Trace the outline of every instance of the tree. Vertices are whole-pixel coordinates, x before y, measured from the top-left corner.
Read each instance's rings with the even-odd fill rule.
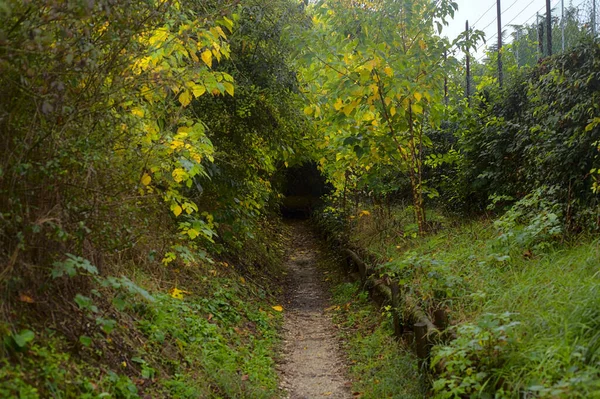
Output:
[[[424,200],[423,161],[424,148],[432,144],[425,132],[439,124],[444,114],[443,85],[446,69],[457,63],[452,57],[445,63],[443,54],[452,46],[439,36],[448,16],[452,16],[457,7],[456,3],[446,0],[434,3],[426,0],[382,0],[366,2],[335,0],[318,2],[312,10],[314,28],[304,42],[304,66],[301,73],[309,103],[304,112],[314,118],[322,135],[320,146],[323,150],[322,164],[339,188],[345,183],[348,169],[360,173],[366,173],[378,164],[389,164],[408,177],[416,221],[421,235],[426,231]],[[465,39],[461,36],[452,45],[463,45]]]

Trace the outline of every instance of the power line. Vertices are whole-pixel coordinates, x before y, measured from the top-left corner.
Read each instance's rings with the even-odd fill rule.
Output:
[[[496,4],[495,1],[494,1],[490,7],[471,25],[474,27],[488,12],[494,8]]]
[[[515,0],[512,4],[501,12],[501,16],[512,8],[519,0]],[[488,27],[495,22],[496,22],[496,18],[494,16],[494,19],[487,25],[481,30],[485,30]],[[525,9],[535,1],[536,0],[532,0]],[[496,5],[496,3],[495,2],[492,6],[492,7]],[[475,25],[479,20],[472,26],[474,27]],[[523,9],[521,12],[524,11]]]
[[[522,9],[520,13],[515,16],[514,18],[507,23],[503,25],[502,30],[504,30],[504,28],[508,26],[520,16],[523,11],[536,1],[537,0],[531,0],[529,4],[524,8]],[[526,23],[539,13],[539,12],[545,8],[545,6],[544,6],[537,11],[536,10],[536,14],[532,15],[528,20],[524,22],[524,24]],[[497,36],[497,32],[490,36],[491,37],[487,40],[490,40]],[[481,43],[483,44],[479,46],[476,51],[479,51],[482,47],[486,45],[486,43]],[[557,1],[554,6],[556,6],[560,0],[557,0]]]
[[[511,9],[519,0],[515,0],[510,6],[503,11],[502,10],[501,15],[504,15],[504,13]]]
[[[536,0],[532,0],[520,13],[502,27],[503,29],[509,25],[517,19],[523,11],[529,7]],[[545,5],[538,10],[537,9],[536,14],[534,14],[521,24],[523,25],[527,24],[530,20],[538,15],[538,13],[544,9],[545,9]],[[557,6],[560,1],[561,0],[556,0],[554,4],[553,4],[551,8],[553,9]],[[484,54],[475,61],[478,62],[487,56],[487,54]],[[574,7],[576,9],[580,7],[586,0],[583,0],[579,5]],[[479,51],[485,44],[485,43],[478,47],[476,51]],[[497,33],[496,33],[487,40],[490,40],[497,36]]]

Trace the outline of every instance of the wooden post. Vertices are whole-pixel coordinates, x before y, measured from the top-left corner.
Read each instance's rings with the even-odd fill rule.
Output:
[[[497,18],[498,34],[497,32],[498,40],[498,72],[499,86],[502,87],[503,85],[503,80],[502,49],[502,35],[501,12],[501,4],[500,0],[497,0]]]
[[[439,309],[434,312],[434,323],[439,330],[442,331],[446,330],[446,329],[448,325],[448,316],[445,310],[443,309]]]
[[[398,339],[402,337],[404,331],[401,314],[400,315],[401,309],[400,292],[399,285],[397,280],[393,279],[390,283],[390,287],[392,296],[392,308],[393,322],[394,334]]]
[[[414,328],[416,347],[416,351],[418,359],[419,359],[420,367],[424,368],[428,367],[430,354],[430,346],[429,339],[427,333],[428,329],[426,323],[415,323]]]
[[[546,0],[546,20],[547,30],[546,35],[547,33],[547,55],[550,56],[552,55],[552,24],[551,7],[550,0]]]
[[[348,249],[344,249],[343,252],[346,256],[348,260],[349,258],[356,268],[357,268],[361,278],[362,282],[365,283],[368,277],[369,273],[368,267],[366,263],[361,260],[357,254],[352,251]]]

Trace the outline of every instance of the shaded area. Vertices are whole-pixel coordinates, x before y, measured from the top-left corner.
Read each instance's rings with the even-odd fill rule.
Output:
[[[287,218],[308,218],[316,207],[321,204],[321,197],[331,192],[332,186],[326,182],[325,178],[318,169],[316,163],[312,162],[308,162],[297,166],[292,167],[286,170],[283,185],[282,191],[285,197],[282,203],[281,208],[282,215]]]

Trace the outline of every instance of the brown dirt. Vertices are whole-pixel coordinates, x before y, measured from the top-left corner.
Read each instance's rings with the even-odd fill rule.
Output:
[[[350,383],[346,376],[345,361],[341,353],[334,325],[325,310],[329,305],[329,296],[323,273],[317,268],[320,252],[318,244],[307,224],[303,222],[294,221],[289,223],[291,235],[287,258],[286,300],[284,318],[284,347],[279,369],[281,380],[281,388],[288,393],[284,396],[289,399],[330,398],[351,398]]]

